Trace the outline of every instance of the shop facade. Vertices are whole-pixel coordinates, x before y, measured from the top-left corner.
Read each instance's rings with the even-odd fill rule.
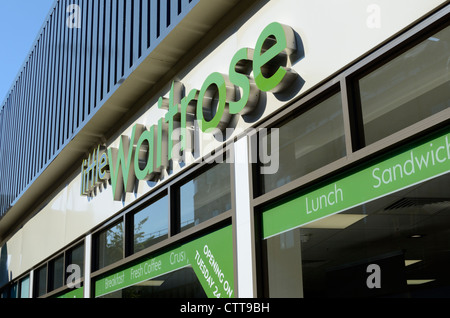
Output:
[[[67,159],[81,145],[83,149],[57,174],[36,178],[24,193],[50,181],[55,187],[37,200],[2,236],[0,289],[4,298],[52,297],[107,298],[246,298],[389,297],[448,297],[450,276],[447,272],[450,222],[450,7],[446,1],[411,1],[403,3],[392,1],[325,2],[313,4],[305,1],[280,0],[222,3],[220,16],[206,0],[184,6],[182,1],[157,1],[171,10],[187,8],[184,16],[130,72],[114,92],[105,95],[104,105],[74,135],[57,156]],[[146,12],[146,1],[124,2],[124,15]],[[105,22],[115,5],[100,5],[96,9]],[[5,212],[0,222],[7,222],[21,205],[19,197],[15,208]],[[176,57],[154,84],[148,79]],[[132,103],[119,102],[136,93],[138,84],[144,87]],[[134,24],[134,30],[145,30],[145,18]],[[56,158],[48,170],[63,164]],[[109,117],[107,112],[117,112],[123,116]],[[199,40],[193,30],[205,32]]]

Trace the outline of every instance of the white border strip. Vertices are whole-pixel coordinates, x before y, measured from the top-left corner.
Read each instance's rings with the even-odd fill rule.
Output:
[[[239,298],[255,298],[254,284],[255,280],[253,266],[253,239],[252,234],[253,232],[251,218],[251,201],[250,185],[249,148],[248,135],[234,143],[235,167],[235,186],[236,240],[238,243],[236,247],[237,251],[237,294]]]

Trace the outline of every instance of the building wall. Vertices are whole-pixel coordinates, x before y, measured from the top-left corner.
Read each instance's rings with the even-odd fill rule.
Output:
[[[281,96],[269,92],[263,95],[257,108],[262,110],[257,118],[245,118],[238,116],[235,126],[238,130],[250,127],[275,112],[291,100],[304,94],[332,75],[382,43],[444,2],[440,0],[391,1],[385,0],[376,2],[377,7],[371,7],[374,1],[314,1],[278,0],[276,1],[260,1],[236,21],[217,34],[206,48],[197,48],[198,54],[190,60],[182,60],[183,66],[179,72],[146,100],[140,111],[124,125],[116,128],[113,136],[106,141],[106,147],[118,147],[120,134],[130,136],[133,125],[137,123],[149,126],[155,123],[165,112],[156,108],[159,96],[168,97],[172,79],[183,83],[187,92],[193,88],[200,89],[207,75],[213,72],[228,73],[229,63],[235,52],[244,47],[254,48],[260,32],[270,23],[276,21],[289,26],[296,32],[299,56],[293,61],[292,68],[300,77],[290,91]],[[92,197],[80,196],[81,175],[77,166],[74,171],[35,213],[29,220],[10,237],[2,247],[2,266],[6,266],[7,280],[15,279],[67,245],[82,237],[104,221],[130,206],[135,201],[188,168],[176,167],[175,172],[165,175],[161,181],[155,183],[140,181],[137,192],[127,193],[124,201],[114,201],[111,186],[107,186]],[[379,8],[379,25],[371,25],[375,12],[369,10]],[[91,153],[93,149],[86,149],[86,153]],[[0,286],[7,281],[2,280]],[[219,147],[220,142],[214,144]]]

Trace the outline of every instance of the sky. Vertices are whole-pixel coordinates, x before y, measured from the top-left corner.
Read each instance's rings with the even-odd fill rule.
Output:
[[[0,0],[0,108],[8,92],[28,55],[35,40],[55,0]]]

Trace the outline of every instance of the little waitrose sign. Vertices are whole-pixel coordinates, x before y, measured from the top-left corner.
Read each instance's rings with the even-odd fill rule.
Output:
[[[123,193],[133,191],[136,180],[157,180],[163,170],[167,168],[170,160],[182,160],[172,154],[191,151],[191,132],[187,128],[195,119],[202,133],[212,133],[218,130],[222,131],[229,126],[232,115],[238,114],[243,115],[252,112],[258,103],[260,91],[274,93],[283,91],[296,79],[297,74],[287,67],[288,57],[297,51],[297,45],[294,32],[289,26],[274,22],[265,27],[258,38],[254,49],[242,48],[235,53],[230,62],[228,76],[215,71],[207,76],[200,90],[193,89],[183,97],[183,83],[173,81],[168,98],[159,97],[158,108],[167,110],[166,116],[159,118],[158,123],[148,128],[141,124],[133,125],[131,137],[121,135],[118,148],[98,146],[89,157],[82,162],[81,169],[82,182],[80,191],[82,195],[89,195],[97,185],[110,178],[114,200],[121,200]],[[179,135],[174,133],[179,127]],[[253,78],[249,76],[253,71]]]

